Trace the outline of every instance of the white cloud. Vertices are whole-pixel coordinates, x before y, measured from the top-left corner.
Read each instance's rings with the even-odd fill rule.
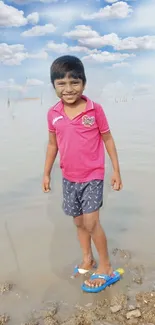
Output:
[[[0,0],[0,27],[17,27],[24,26],[31,21],[31,22],[35,23],[39,18],[39,16],[36,12],[31,14],[26,18],[25,16],[24,18],[24,12],[21,10],[19,10],[12,6],[7,5],[2,1]]]
[[[9,45],[5,43],[1,43],[0,46],[0,57],[1,63],[3,63],[5,65],[19,65],[24,60],[28,57],[28,53],[26,52],[25,51],[24,45],[19,44],[13,45]]]
[[[60,54],[72,52],[79,53],[87,53],[91,52],[88,48],[80,46],[69,46],[68,44],[64,43],[59,44],[54,42],[55,41],[51,41],[47,43],[47,49],[52,51],[56,53],[62,53]]]
[[[49,42],[48,41],[46,49],[47,51],[49,50],[53,52],[61,54],[72,53],[81,53],[81,54],[85,53],[87,55],[83,57],[84,60],[103,63],[106,62],[121,62],[127,59],[131,58],[135,56],[134,54],[123,53],[123,54],[116,52],[118,53],[112,53],[105,51],[103,52],[99,50],[95,49],[90,50],[89,48],[82,46],[70,46],[66,43],[62,43],[60,44],[56,43],[53,41]]]
[[[105,2],[112,4],[116,2],[118,2],[118,0],[105,0]]]
[[[79,39],[79,42],[82,46],[84,43],[86,47],[87,46],[91,48],[95,48],[93,47],[100,48],[106,46],[116,46],[119,42],[120,41],[118,35],[114,33],[113,33],[106,35],[102,36],[98,35],[98,37],[94,37],[89,39]]]
[[[69,46],[65,43],[58,44],[53,41],[49,42],[48,41],[47,48],[52,51],[58,53],[56,52],[61,53],[65,53],[67,52],[69,47],[67,47]]]
[[[102,90],[102,92],[101,96],[103,96],[105,98],[110,98],[108,99],[112,98],[113,99],[115,97],[123,97],[129,90],[126,84],[125,84],[121,81],[119,80],[115,82],[110,82],[106,84]]]
[[[51,3],[58,2],[58,0],[9,0],[9,2],[10,2],[23,5],[24,4],[33,3],[31,2],[36,2],[39,1],[37,2],[47,3]]]
[[[36,79],[27,79],[25,84],[18,84],[12,77],[10,80],[4,81],[0,80],[0,89],[9,90],[12,92],[16,92],[16,91],[24,94],[25,93],[32,87],[44,86],[44,82],[42,80]]]
[[[124,53],[123,54],[119,53],[111,53],[106,51],[102,52],[101,51],[97,53],[92,53],[87,56],[83,57],[83,60],[86,60],[91,62],[106,63],[116,61],[123,61],[130,58],[135,56],[134,54],[130,54]]]
[[[138,59],[134,61],[132,67],[132,73],[136,76],[140,77],[142,80],[146,80],[146,78],[148,78],[154,80],[155,80],[155,58],[154,54],[153,56],[149,56],[151,55],[140,58],[136,58]]]
[[[84,47],[80,46],[69,46],[69,51],[79,53],[97,53],[98,52],[97,49],[90,50],[86,47],[82,46]]]
[[[29,37],[44,36],[48,34],[50,34],[54,32],[55,32],[56,28],[53,24],[47,24],[45,25],[39,25],[35,26],[28,30],[24,31],[21,35],[25,37]]]
[[[93,29],[89,26],[83,25],[77,25],[79,26],[75,26],[75,29],[71,31],[64,33],[64,37],[65,36],[69,38],[74,40],[81,39],[98,37],[99,35],[96,31],[92,30]]]
[[[27,20],[24,16],[24,12],[17,9],[11,6],[4,4],[4,2],[0,1],[0,26],[10,27],[13,26],[17,27],[26,25],[27,24]]]
[[[151,28],[154,28],[155,26],[155,1],[153,0],[152,1],[150,0],[151,1],[141,2],[143,3],[135,8],[134,19],[130,22],[127,24],[127,28],[134,29],[152,29],[152,31],[154,31],[155,30]]]
[[[125,62],[119,62],[121,63],[116,63],[112,65],[112,68],[121,68],[128,67],[131,65],[129,63]]]
[[[120,1],[118,0],[105,0],[106,3],[112,4]],[[123,0],[127,2],[133,1],[137,1],[135,0]]]
[[[21,44],[9,45],[5,43],[0,43],[0,60],[2,64],[7,65],[19,65],[26,59],[30,59],[28,58],[35,59],[47,59],[48,55],[45,51],[41,51],[37,53],[28,53],[25,48],[24,45]]]
[[[132,15],[132,18],[124,22],[119,22],[121,23],[117,25],[115,29],[118,33],[122,33],[122,30],[127,36],[129,33],[135,34],[135,32],[146,34],[154,34],[155,30],[155,15],[154,17],[155,9],[155,2],[154,0],[150,0],[148,1],[137,1],[137,5],[135,6],[134,11]]]
[[[14,79],[10,79],[7,81],[1,81],[0,79],[0,89],[8,89],[6,90],[10,89],[10,90],[23,92],[23,86],[20,85],[16,83]]]
[[[121,40],[120,38],[119,42],[113,47],[117,50],[151,50],[155,50],[155,36],[151,36],[147,35],[146,36],[138,37],[129,37]]]
[[[97,33],[98,35],[93,37],[94,36],[96,32],[90,28],[90,32],[92,33],[92,37],[88,38],[90,37],[85,37],[85,33],[81,28],[81,31],[79,27],[79,33],[74,33],[74,31],[70,31],[67,36],[72,38],[72,35],[74,35],[74,40],[75,39],[77,39],[80,45],[84,45],[90,48],[101,48],[105,46],[111,46],[116,50],[154,50],[155,48],[155,36],[153,35],[148,35],[137,37],[128,37],[123,39],[119,38],[117,34],[115,33],[108,34],[103,36],[101,36]],[[78,29],[78,28],[74,30],[77,31]]]
[[[39,21],[39,16],[38,12],[34,12],[30,14],[27,16],[27,19],[28,23],[35,24],[37,24]]]
[[[27,79],[26,82],[26,86],[29,86],[27,87],[32,86],[40,86],[44,85],[44,82],[38,79]]]
[[[82,18],[85,20],[103,19],[122,19],[128,17],[133,11],[130,5],[129,6],[126,2],[120,1],[116,3],[115,3],[110,6],[111,5],[108,5],[101,9],[97,12],[95,12],[91,14],[82,14]]]
[[[60,1],[58,0],[40,0],[40,2],[45,3],[52,3]],[[38,0],[33,0],[36,1]]]

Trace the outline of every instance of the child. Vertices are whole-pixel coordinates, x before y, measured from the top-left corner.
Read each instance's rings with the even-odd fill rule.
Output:
[[[53,62],[50,72],[51,81],[58,97],[61,100],[48,111],[48,119],[49,139],[44,170],[43,183],[43,192],[50,192],[50,175],[58,150],[60,154],[60,168],[62,169],[63,181],[63,207],[65,214],[72,216],[77,229],[78,237],[83,255],[83,260],[81,264],[74,269],[74,275],[84,274],[92,269],[96,266],[91,247],[91,239],[92,239],[99,255],[99,263],[95,275],[91,276],[83,285],[83,290],[91,292],[102,291],[110,281],[117,282],[117,272],[113,272],[110,262],[108,253],[106,236],[101,226],[99,218],[99,210],[102,205],[103,199],[103,191],[105,168],[104,146],[105,146],[113,165],[113,173],[111,183],[114,190],[118,191],[122,189],[122,184],[118,159],[115,144],[109,128],[108,122],[104,112],[101,106],[83,95],[86,83],[86,78],[84,68],[82,62],[76,57],[67,55],[58,58]]]

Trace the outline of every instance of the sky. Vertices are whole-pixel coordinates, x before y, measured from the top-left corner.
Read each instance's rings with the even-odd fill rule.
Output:
[[[50,66],[55,58],[61,55],[68,54],[72,54],[78,56],[84,64],[88,81],[86,91],[94,97],[102,96],[111,99],[123,96],[127,97],[150,96],[154,96],[155,74],[155,0],[126,0],[122,1],[112,0],[8,0],[4,1],[0,0],[0,97],[12,96],[40,96],[43,94],[49,97],[52,90],[50,83]]]

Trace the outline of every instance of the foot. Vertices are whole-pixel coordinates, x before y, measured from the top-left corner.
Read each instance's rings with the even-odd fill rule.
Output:
[[[87,270],[88,272],[92,269],[96,267],[96,262],[93,258],[90,262],[87,262],[83,261],[80,265],[76,266],[79,268],[77,269]],[[83,273],[78,272],[73,276],[76,277],[82,274]]]
[[[106,281],[103,279],[92,279],[94,280],[88,279],[90,280],[87,280],[84,282],[86,286],[91,287],[99,287],[103,285]],[[97,274],[105,274],[111,276],[113,274],[113,270],[111,266],[107,267],[109,268],[98,268],[96,272],[94,273]]]

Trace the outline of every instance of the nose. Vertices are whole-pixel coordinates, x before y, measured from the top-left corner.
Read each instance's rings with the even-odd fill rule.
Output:
[[[73,88],[72,90],[72,85],[70,84],[66,84],[65,91],[68,93],[72,93],[72,92]]]

